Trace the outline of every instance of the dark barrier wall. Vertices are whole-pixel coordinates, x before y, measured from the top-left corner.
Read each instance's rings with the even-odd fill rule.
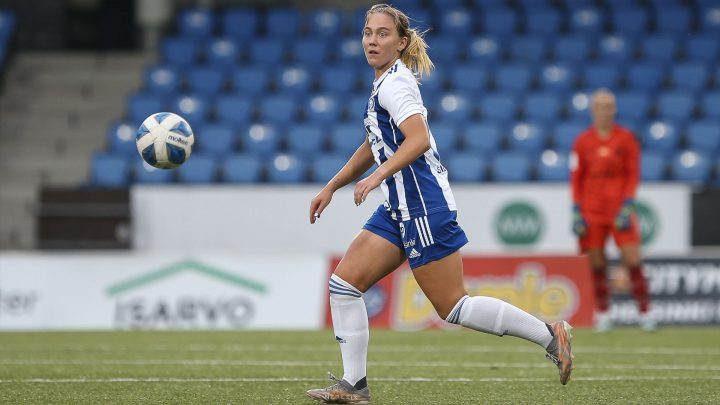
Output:
[[[707,189],[692,193],[692,235],[691,244],[694,246],[720,246],[720,189]]]

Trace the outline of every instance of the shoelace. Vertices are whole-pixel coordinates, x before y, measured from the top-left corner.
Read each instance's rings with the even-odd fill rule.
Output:
[[[546,353],[546,358],[552,361],[556,366],[560,367],[560,362],[559,357],[556,356],[550,353]]]

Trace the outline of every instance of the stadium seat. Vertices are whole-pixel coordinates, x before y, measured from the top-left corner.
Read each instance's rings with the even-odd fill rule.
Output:
[[[678,120],[684,122],[691,118],[694,113],[695,107],[695,99],[690,93],[677,91],[675,92],[668,92],[661,94],[658,98],[656,109],[659,116],[667,119]]]
[[[224,72],[220,69],[206,66],[191,68],[187,74],[187,82],[189,91],[194,93],[203,94],[212,97],[220,93],[224,90],[226,83],[226,78]]]
[[[130,96],[127,101],[127,116],[130,122],[135,123],[139,126],[147,117],[154,113],[166,110],[166,104],[165,100],[162,96],[158,95],[143,93],[137,93]]]
[[[333,40],[340,37],[344,34],[343,15],[341,11],[339,10],[327,8],[320,8],[308,12],[304,17],[308,30],[310,35],[333,39]]]
[[[627,70],[626,83],[629,90],[636,90],[653,92],[661,88],[665,79],[665,69],[663,65],[652,62],[644,62],[631,65]]]
[[[709,157],[704,154],[689,150],[685,150],[677,153],[671,162],[671,179],[695,185],[703,185],[709,180],[711,165]]]
[[[333,95],[325,94],[317,94],[306,99],[304,109],[305,119],[308,123],[327,124],[331,124],[338,121],[341,113],[340,100]]]
[[[233,89],[236,92],[244,96],[249,94],[252,95],[264,94],[269,86],[271,74],[266,68],[255,66],[244,66],[233,71],[231,80]]]
[[[173,182],[176,171],[172,170],[157,169],[147,164],[141,159],[137,159],[133,170],[135,182],[139,183],[162,184]]]
[[[473,21],[474,19],[470,12],[467,8],[454,6],[449,4],[443,4],[442,8],[438,9],[439,14],[438,19],[436,24],[439,30],[443,35],[456,37],[460,36],[465,37],[472,35],[474,26]]]
[[[529,181],[531,177],[532,166],[530,160],[526,154],[519,152],[500,152],[493,157],[491,164],[492,180],[498,182],[522,182]]]
[[[0,41],[8,41],[11,36],[15,30],[16,24],[16,16],[14,11],[8,9],[0,10]]]
[[[232,7],[225,10],[222,14],[222,32],[227,36],[236,40],[246,40],[255,36],[259,25],[259,18],[257,9],[251,8]]]
[[[100,153],[94,155],[90,166],[91,171],[90,176],[92,186],[101,187],[114,188],[127,186],[130,180],[129,173],[129,165],[128,158],[121,154],[114,154]]]
[[[559,117],[561,105],[560,97],[558,96],[556,92],[544,92],[540,93],[528,93],[524,99],[523,111],[526,118],[530,120],[539,120],[545,122],[553,122]]]
[[[313,160],[310,163],[311,181],[318,183],[326,183],[332,179],[348,160],[346,156],[339,154],[329,153],[331,154],[320,154]]]
[[[439,36],[430,36],[426,39],[429,47],[428,51],[429,55],[433,61],[437,61],[441,65],[457,63],[461,58],[463,49],[460,42],[455,37],[445,36]]]
[[[352,38],[343,39],[338,43],[338,47],[335,52],[337,61],[338,63],[355,67],[362,63],[366,63],[366,60],[364,56],[364,52],[360,41],[354,37]]]
[[[177,97],[171,100],[169,111],[177,114],[185,118],[191,126],[202,126],[207,121],[210,107],[209,100],[208,98],[200,94],[186,94]]]
[[[693,150],[702,151],[711,155],[715,155],[720,149],[720,122],[716,121],[702,121],[698,122],[694,122],[687,127],[687,144],[688,148]]]
[[[428,75],[424,76],[423,77],[420,82],[421,83],[422,93],[423,98],[427,97],[431,94],[438,94],[447,91],[447,78],[450,76],[441,68],[437,68]]]
[[[691,25],[691,17],[690,10],[686,7],[667,4],[662,4],[660,8],[656,9],[655,14],[655,29],[662,32],[677,34],[686,34],[690,31]]]
[[[502,122],[507,122],[515,117],[517,109],[517,100],[512,94],[504,93],[491,93],[480,98],[480,106],[483,118],[486,119]]]
[[[471,63],[466,64],[456,64],[449,73],[449,82],[453,90],[466,93],[477,94],[486,88],[488,77],[488,72],[482,65]]]
[[[232,94],[220,96],[217,100],[214,108],[216,117],[221,123],[231,125],[236,128],[242,125],[247,125],[250,123],[253,113],[254,104],[251,98],[245,96]]]
[[[491,8],[487,7],[481,14],[482,24],[485,33],[490,35],[507,36],[514,34],[517,29],[519,17],[519,13],[517,13],[512,9],[504,7],[495,7]]]
[[[589,124],[583,121],[565,121],[567,122],[562,122],[555,127],[552,138],[553,142],[552,143],[554,149],[560,152],[567,152],[573,149],[576,138],[589,127]]]
[[[334,94],[341,97],[353,92],[357,86],[357,76],[356,67],[349,65],[338,65],[334,66],[328,66],[322,69],[318,73],[318,77],[320,89],[330,94]]]
[[[256,183],[261,181],[262,171],[261,157],[251,154],[232,154],[225,159],[221,164],[222,180],[228,183]]]
[[[500,91],[509,91],[517,94],[527,91],[532,83],[533,79],[532,67],[522,64],[507,64],[499,67],[498,68],[495,73],[495,86]]]
[[[720,91],[716,91],[712,92],[708,92],[704,94],[701,102],[701,106],[702,112],[705,118],[720,119],[720,108],[717,107],[720,106]]]
[[[485,156],[489,156],[499,150],[503,141],[503,136],[502,125],[488,121],[483,122],[471,124],[466,129],[462,141],[463,147],[463,151],[471,152]]]
[[[216,156],[221,156],[236,152],[237,144],[237,138],[234,130],[232,126],[228,124],[208,124],[195,131],[198,135],[195,142],[201,152],[209,157]]]
[[[700,10],[701,16],[701,28],[704,33],[716,35],[720,34],[720,6],[716,3]]]
[[[283,69],[278,72],[278,77],[276,81],[277,89],[280,93],[290,94],[298,96],[305,96],[309,91],[312,85],[311,78],[309,71],[303,67],[299,66],[292,66]]]
[[[357,125],[363,121],[365,112],[366,112],[369,98],[368,95],[354,93],[345,103],[345,121],[348,121]]]
[[[554,43],[553,54],[555,59],[560,62],[571,63],[584,63],[590,59],[590,46],[586,38],[579,36],[566,36],[560,38]]]
[[[472,117],[474,113],[474,102],[469,94],[457,93],[447,93],[439,99],[439,101],[436,105],[436,117],[441,120],[445,120],[454,121],[461,125],[465,125]]]
[[[487,176],[487,162],[483,156],[473,153],[464,152],[451,155],[448,159],[444,159],[443,163],[446,167],[451,181],[456,182],[478,182],[485,181]]]
[[[206,58],[208,63],[212,66],[220,69],[224,72],[228,72],[238,64],[241,55],[237,44],[233,41],[227,38],[214,38],[208,46]]]
[[[333,151],[340,155],[347,155],[348,157],[358,149],[365,139],[365,129],[358,123],[353,123],[351,124],[342,124],[332,127],[330,131],[330,142]]]
[[[195,39],[205,39],[210,37],[214,34],[215,28],[215,15],[210,9],[204,8],[194,8],[183,10],[180,14],[178,20],[179,26],[179,30],[183,37]]]
[[[438,151],[443,156],[449,155],[455,152],[459,145],[459,142],[461,138],[458,126],[455,121],[451,120],[440,121],[436,120],[431,125],[430,129]]]
[[[141,123],[137,121],[137,125],[133,122],[123,120],[114,122],[109,126],[107,134],[107,144],[110,151],[119,154],[133,155],[137,154],[136,137],[137,130]]]
[[[603,29],[604,25],[604,19],[601,11],[591,6],[570,10],[570,27],[572,32],[582,34],[588,34],[592,35],[600,33]]]
[[[632,40],[622,35],[612,34],[604,37],[600,40],[598,60],[603,63],[614,64],[626,62],[631,59],[634,51],[634,44]]]
[[[509,44],[509,55],[512,60],[516,62],[535,63],[541,63],[546,59],[547,53],[547,42],[544,38],[536,36],[515,36]]]
[[[718,61],[718,56],[720,53],[720,40],[717,36],[696,34],[688,37],[684,44],[684,51],[686,59],[690,61],[700,61],[708,63],[714,63]]]
[[[259,104],[259,109],[261,120],[273,124],[280,124],[285,125],[295,120],[297,116],[297,101],[293,98],[286,95],[270,95],[263,98],[262,99]]]
[[[472,40],[467,48],[466,57],[469,62],[476,62],[484,66],[492,66],[502,60],[504,49],[504,43],[498,37],[488,36],[480,36]]]
[[[656,121],[650,123],[643,128],[640,134],[640,139],[645,149],[647,150],[665,154],[667,156],[674,152],[678,149],[680,142],[680,137],[681,131],[670,122]]]
[[[256,64],[259,66],[276,66],[284,62],[286,55],[286,48],[284,44],[281,40],[274,38],[257,38],[250,41],[249,47],[249,58],[251,62]]]
[[[243,151],[255,154],[261,157],[266,157],[275,153],[279,150],[280,140],[281,138],[275,126],[266,124],[254,124],[244,129],[240,133],[240,139],[242,143]]]
[[[670,78],[673,88],[677,90],[695,92],[705,89],[708,82],[709,74],[709,69],[705,63],[697,62],[687,62],[689,63],[676,64],[671,67]]]
[[[569,179],[569,162],[568,155],[565,153],[552,150],[545,150],[541,154],[537,164],[537,180],[547,182],[567,182]]]
[[[200,53],[200,49],[199,45],[194,39],[175,37],[168,37],[163,40],[161,47],[161,59],[163,63],[181,69],[189,67],[198,61]]]
[[[292,42],[291,49],[292,58],[295,64],[308,69],[315,69],[324,68],[324,65],[330,60],[330,47],[327,41],[323,38],[302,38]]]
[[[307,165],[305,161],[293,155],[282,153],[274,156],[268,161],[267,170],[268,181],[272,183],[300,183],[307,180]]]
[[[630,91],[626,92],[621,92],[616,94],[617,110],[618,119],[625,118],[633,121],[646,118],[650,105],[650,98],[647,93],[639,91]]]
[[[582,76],[582,81],[585,87],[589,89],[595,89],[604,87],[613,90],[617,90],[619,86],[621,75],[620,73],[621,69],[617,64],[590,64],[585,66]]]
[[[572,120],[585,121],[589,119],[591,114],[589,109],[592,92],[596,90],[588,91],[578,91],[569,95],[568,99],[569,99],[565,106],[568,113],[568,118]]]
[[[287,40],[292,39],[299,34],[300,26],[300,16],[298,11],[294,8],[277,7],[268,9],[266,16],[265,25],[266,34],[271,37]]]
[[[539,0],[533,0],[531,1],[525,1],[526,9],[526,17],[525,24],[526,32],[530,35],[537,35],[547,37],[553,36],[561,30],[562,17],[559,11],[553,8],[549,7],[547,2]],[[539,9],[528,12],[530,7],[536,7]]]
[[[509,146],[511,150],[524,152],[535,153],[543,149],[545,149],[547,141],[547,131],[543,125],[533,122],[519,122],[511,127],[510,133],[508,139]]]
[[[169,96],[174,95],[178,92],[181,82],[180,78],[176,70],[170,66],[162,65],[151,65],[146,68],[144,72],[144,87],[146,91],[153,94]]]
[[[217,181],[218,172],[218,168],[216,160],[213,157],[201,154],[194,154],[184,163],[175,169],[177,172],[177,181],[181,183],[192,184],[199,184],[212,183]]]
[[[623,4],[619,4],[612,8],[610,15],[610,19],[612,23],[613,31],[622,35],[628,35],[635,36],[643,34],[647,29],[650,21],[647,8],[643,8],[632,5],[629,1]]]
[[[643,59],[648,62],[665,63],[670,63],[676,59],[679,44],[676,38],[670,35],[664,34],[657,34],[653,35],[648,35],[643,38],[640,43],[640,52]]]
[[[287,130],[285,139],[287,144],[288,151],[300,157],[306,157],[320,153],[324,148],[326,140],[326,136],[324,128],[320,125],[314,124],[300,124],[290,126]]]
[[[661,152],[647,151],[643,151],[641,155],[641,161],[640,174],[642,182],[656,182],[665,180],[667,165],[667,159],[665,154]]]

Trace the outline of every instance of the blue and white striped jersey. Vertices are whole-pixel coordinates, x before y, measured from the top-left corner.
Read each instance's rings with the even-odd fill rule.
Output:
[[[367,135],[376,163],[380,165],[395,153],[406,137],[399,130],[400,124],[410,116],[420,113],[427,122],[427,111],[423,104],[418,85],[412,72],[398,59],[395,64],[374,81],[372,93],[367,105],[364,122]],[[435,141],[430,131],[431,148],[405,168],[384,180],[381,186],[386,199],[385,205],[391,212],[393,219],[407,220],[437,212],[457,210],[455,200],[448,182],[447,171],[441,162]]]

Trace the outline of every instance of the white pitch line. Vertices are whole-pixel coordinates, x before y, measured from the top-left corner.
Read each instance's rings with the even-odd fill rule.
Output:
[[[331,361],[299,361],[233,360],[198,359],[186,360],[157,360],[151,359],[131,360],[31,360],[15,359],[17,360],[0,360],[0,365],[83,365],[111,365],[144,366],[158,365],[169,366],[243,366],[266,367],[324,367],[333,366],[338,363]],[[389,361],[369,361],[369,366],[382,367],[407,367],[430,368],[466,368],[475,369],[498,368],[547,368],[552,366],[547,362],[526,363],[508,362],[495,362],[491,363],[473,362],[429,361],[417,362],[409,361],[405,362]],[[577,368],[597,370],[629,370],[680,371],[720,371],[720,365],[668,364],[615,364],[605,365],[576,363]]]
[[[187,383],[229,382],[233,383],[282,382],[312,382],[325,381],[325,379],[311,378],[182,378],[160,377],[150,377],[148,378],[106,378],[88,379],[84,378],[68,379],[61,378],[57,379],[38,378],[24,379],[0,379],[0,383],[4,384],[65,383]],[[479,383],[486,382],[555,382],[557,378],[506,378],[498,377],[476,378],[428,378],[424,377],[390,378],[381,377],[369,379],[372,382],[390,382],[395,383],[418,382],[424,383],[429,382],[458,382],[462,383],[475,382]],[[595,376],[593,377],[573,377],[572,381],[592,381],[596,382],[619,381],[695,381],[720,381],[720,376],[694,376],[690,377],[674,376],[661,377],[653,376]]]

